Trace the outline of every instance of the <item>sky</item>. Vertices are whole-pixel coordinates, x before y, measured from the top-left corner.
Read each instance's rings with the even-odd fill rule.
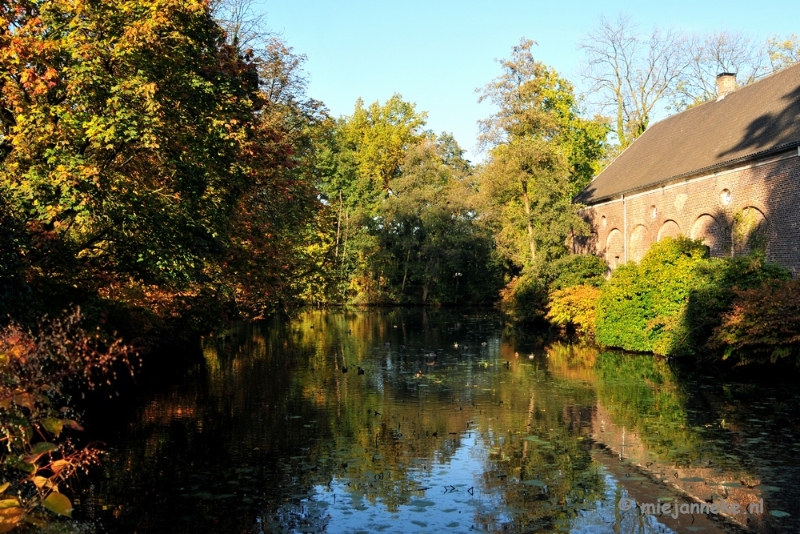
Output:
[[[545,1],[503,0],[481,1],[407,0],[337,1],[309,0],[260,0],[254,8],[264,15],[268,29],[281,36],[296,53],[307,55],[305,69],[309,77],[308,96],[324,102],[334,117],[351,114],[359,97],[367,104],[377,101],[384,102],[396,92],[428,115],[427,127],[437,133],[451,132],[473,162],[483,159],[476,147],[477,121],[489,117],[494,109],[489,102],[479,104],[476,91],[501,73],[496,59],[509,58],[512,47],[524,37],[538,42],[533,54],[583,90],[579,78],[581,55],[578,44],[587,32],[596,27],[601,16],[613,18],[624,12],[645,32],[657,25],[696,33],[723,29],[749,33],[761,41],[772,35],[787,36],[800,30],[796,0],[779,0],[710,2],[701,0],[640,1],[636,2],[551,0]]]

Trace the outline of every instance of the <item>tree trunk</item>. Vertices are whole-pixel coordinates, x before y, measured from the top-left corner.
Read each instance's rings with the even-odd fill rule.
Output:
[[[525,212],[531,257],[532,263],[536,261],[536,248],[531,221],[531,215],[530,202],[528,192],[527,184],[524,180],[522,183],[522,189]]]
[[[339,206],[337,220],[336,243],[336,258],[338,259],[339,255],[340,233],[341,222],[342,214],[342,194],[339,190]]]
[[[404,274],[401,289],[401,294],[404,293],[404,289],[406,284],[407,274],[410,257],[411,250],[409,247],[407,254],[406,262],[405,263]]]

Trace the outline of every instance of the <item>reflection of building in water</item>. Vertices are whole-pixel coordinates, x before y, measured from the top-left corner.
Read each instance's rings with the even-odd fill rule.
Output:
[[[593,227],[592,237],[575,244],[575,250],[603,255],[612,269],[626,261],[639,261],[651,244],[669,236],[686,235],[704,241],[713,257],[745,253],[755,248],[765,249],[768,258],[784,265],[796,276],[800,273],[800,212],[796,208],[800,200],[800,65],[796,65],[735,91],[735,74],[721,74],[718,78],[718,98],[668,118],[650,127],[576,197],[576,202],[586,204],[583,214]]]
[[[738,503],[741,514],[724,514],[743,526],[759,530],[764,527],[763,506],[765,495],[757,486],[761,483],[745,470],[722,469],[709,458],[697,458],[691,462],[681,463],[669,457],[669,453],[648,445],[644,437],[635,429],[626,432],[625,427],[616,425],[609,409],[598,401],[593,422],[592,438],[607,447],[622,460],[629,462],[683,493],[701,502],[711,503],[715,502]],[[661,444],[669,441],[655,436],[650,436],[650,440]],[[657,498],[649,501],[656,502]]]

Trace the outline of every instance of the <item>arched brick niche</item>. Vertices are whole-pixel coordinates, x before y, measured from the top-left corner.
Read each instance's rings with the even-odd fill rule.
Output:
[[[624,236],[616,227],[609,232],[606,242],[606,256],[605,258],[611,269],[615,268],[624,262]]]
[[[701,239],[709,249],[711,256],[722,256],[728,253],[727,247],[729,245],[725,230],[716,218],[708,214],[702,214],[697,218],[693,224],[690,235],[691,239]]]
[[[648,231],[646,227],[642,225],[637,225],[631,233],[630,240],[629,256],[632,261],[638,262],[645,254],[650,245],[650,240]]]
[[[734,216],[733,221],[731,235],[735,254],[747,254],[754,250],[759,250],[766,251],[767,231],[767,218],[761,210],[752,206],[748,206],[743,209]]]
[[[659,230],[657,237],[657,241],[660,241],[666,237],[670,237],[675,238],[682,234],[681,229],[677,222],[673,220],[666,220],[663,224]]]

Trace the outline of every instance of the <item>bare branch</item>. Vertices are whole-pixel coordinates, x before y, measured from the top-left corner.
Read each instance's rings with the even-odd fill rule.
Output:
[[[622,148],[627,146],[647,128],[654,112],[674,92],[679,79],[687,66],[684,52],[686,40],[680,31],[655,28],[648,37],[643,37],[628,15],[620,15],[614,20],[601,18],[598,27],[587,34],[579,46],[584,53],[582,76],[589,86],[590,100],[604,112],[612,115],[617,137]]]

